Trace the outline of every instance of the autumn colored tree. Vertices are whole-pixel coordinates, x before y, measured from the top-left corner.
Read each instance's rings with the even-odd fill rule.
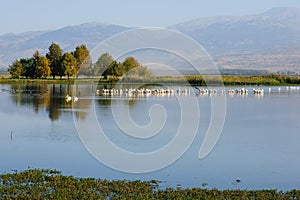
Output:
[[[125,59],[123,63],[123,65],[125,69],[126,72],[130,71],[132,69],[136,68],[140,66],[140,63],[133,57],[129,57]]]
[[[37,61],[36,68],[36,77],[39,78],[46,78],[50,75],[51,71],[48,59],[44,56],[40,56]]]
[[[33,65],[35,65],[31,67],[35,68],[35,73],[34,77],[37,78],[47,78],[50,74],[51,70],[50,69],[49,61],[48,60],[45,56],[41,56],[39,52],[40,51],[36,51],[33,55],[33,61],[34,59]]]
[[[64,71],[65,74],[63,75],[67,75],[68,79],[69,79],[70,76],[72,76],[76,75],[77,70],[76,69],[77,62],[75,57],[70,53],[64,53],[64,54],[61,61],[61,66]]]
[[[82,45],[76,47],[75,51],[72,53],[75,58],[77,62],[76,67],[76,74],[88,75],[92,75],[92,63],[89,51],[86,46],[87,45],[82,44]]]

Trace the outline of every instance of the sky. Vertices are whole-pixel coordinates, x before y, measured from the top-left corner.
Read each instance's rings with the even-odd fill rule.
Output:
[[[125,26],[132,27],[165,27],[186,21],[202,17],[230,15],[236,16],[241,15],[257,14],[262,13],[274,7],[296,7],[300,8],[300,0],[207,0],[116,0],[82,0],[80,1],[68,0],[0,0],[0,35],[8,33],[18,33],[41,30],[55,30],[70,25],[76,25],[91,22],[100,22]]]

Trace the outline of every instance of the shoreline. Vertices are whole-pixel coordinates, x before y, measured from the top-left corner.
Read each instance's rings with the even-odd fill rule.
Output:
[[[221,78],[217,76],[210,75],[205,77],[199,76],[171,77],[157,77],[153,79],[139,79],[127,78],[121,79],[114,77],[109,79],[93,78],[83,78],[75,79],[77,78],[63,79],[54,79],[50,78],[46,79],[12,79],[8,77],[4,77],[0,78],[0,84],[63,84],[72,84],[76,83],[85,84],[114,84],[118,82],[122,82],[124,84],[146,84],[157,83],[169,85],[181,85],[204,86],[208,85],[213,86],[255,86],[281,86],[300,85],[300,76],[284,75],[257,75],[249,76],[223,75]]]
[[[110,180],[91,178],[80,178],[72,176],[65,176],[60,172],[62,171],[46,169],[32,169],[30,168],[21,172],[15,171],[11,173],[0,173],[0,198],[7,199],[29,199],[80,199],[84,198],[95,199],[263,199],[300,199],[300,190],[294,189],[283,191],[275,189],[260,189],[256,190],[240,189],[230,189],[220,190],[216,188],[210,189],[206,188],[207,184],[203,182],[200,187],[190,188],[182,188],[180,184],[175,188],[162,188],[159,186],[160,180],[141,181],[143,180]],[[235,180],[238,182],[241,180]]]

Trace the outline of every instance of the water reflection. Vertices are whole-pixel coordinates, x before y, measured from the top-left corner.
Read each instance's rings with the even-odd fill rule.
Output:
[[[60,84],[41,84],[30,83],[26,84],[11,84],[4,87],[2,84],[2,93],[9,93],[9,97],[15,105],[28,108],[29,107],[33,109],[37,115],[40,111],[46,111],[51,121],[58,121],[63,113],[70,113],[74,112],[75,117],[82,120],[86,119],[86,112],[91,105],[92,101],[95,101],[99,106],[110,107],[114,101],[112,97],[97,96],[95,97],[96,86],[85,84],[87,85]],[[77,96],[79,100],[75,102],[73,101],[66,101],[65,96],[69,95],[73,97]],[[137,102],[135,98],[129,98],[125,101],[130,105],[135,105]],[[98,85],[97,88],[112,88],[114,85]]]
[[[31,107],[37,115],[42,110],[47,112],[51,121],[58,121],[63,113],[70,113],[74,112],[76,118],[83,120],[86,119],[87,114],[86,112],[91,105],[92,101],[95,101],[97,106],[109,108],[117,100],[121,100],[130,106],[136,106],[140,99],[159,98],[168,99],[175,95],[195,95],[199,98],[204,97],[208,97],[222,95],[226,95],[230,98],[234,98],[238,97],[247,98],[253,96],[257,99],[262,99],[266,95],[292,95],[300,93],[300,88],[291,86],[287,87],[263,87],[257,88],[245,87],[227,88],[224,90],[220,90],[220,88],[216,88],[209,90],[206,88],[194,87],[194,89],[189,88],[188,90],[184,87],[172,87],[166,88],[159,85],[144,85],[140,86],[134,85],[118,85],[114,84],[100,85],[95,86],[86,84],[84,85],[62,84],[43,84],[30,83],[26,84],[15,84],[7,85],[4,89],[2,85],[2,92],[10,93],[10,98],[15,105],[25,107]],[[75,102],[71,101],[69,102],[65,100],[66,95],[76,96],[79,100]],[[161,93],[161,91],[166,91],[168,92]]]
[[[72,102],[66,102],[64,97],[68,94],[72,94],[74,86],[69,84],[11,84],[10,89],[2,90],[11,93],[10,97],[13,102],[18,106],[28,107],[32,107],[35,113],[39,113],[40,110],[47,110],[49,118],[53,121],[59,120],[61,116],[62,112],[72,111]],[[90,100],[86,99],[82,99],[77,106],[78,108],[87,109],[90,105]],[[76,117],[83,119],[85,118],[85,113],[78,110],[76,113]],[[91,91],[87,88],[90,88],[88,86],[84,88],[80,92],[84,94],[86,93],[90,94]]]
[[[14,169],[22,170],[28,167],[59,169],[66,173],[81,177],[93,177],[111,179],[125,179],[132,180],[136,179],[149,180],[155,179],[163,181],[167,186],[174,187],[179,183],[184,187],[205,187],[216,187],[220,189],[237,188],[259,189],[268,188],[289,189],[298,187],[300,178],[299,169],[300,165],[299,152],[300,103],[299,105],[300,90],[295,87],[263,87],[265,95],[261,96],[252,93],[252,87],[247,87],[249,95],[236,94],[237,87],[229,87],[222,91],[217,89],[217,94],[205,94],[191,92],[191,96],[196,95],[199,102],[201,114],[198,134],[194,142],[184,156],[171,166],[155,173],[139,175],[116,172],[98,163],[84,148],[77,135],[72,116],[73,111],[76,118],[82,120],[88,120],[87,110],[91,109],[94,102],[97,116],[102,127],[111,141],[121,147],[133,152],[148,152],[160,148],[173,139],[179,124],[181,110],[173,97],[152,95],[148,97],[102,96],[95,95],[96,89],[103,87],[109,88],[109,85],[94,86],[88,85],[43,84],[39,85],[33,84],[21,84],[1,85],[0,98],[1,106],[0,111],[0,153],[0,160],[2,172]],[[150,139],[138,141],[123,133],[115,123],[115,119],[112,112],[112,104],[130,108],[131,117],[138,124],[142,126],[147,125],[150,121],[148,113],[150,107],[154,104],[162,104],[169,111],[164,133]],[[210,96],[227,95],[227,111],[226,121],[221,137],[216,146],[209,156],[203,160],[198,160],[199,149],[211,118],[210,111]],[[79,101],[66,103],[65,98],[66,94],[78,96]],[[227,94],[229,89],[236,91],[232,95]]]

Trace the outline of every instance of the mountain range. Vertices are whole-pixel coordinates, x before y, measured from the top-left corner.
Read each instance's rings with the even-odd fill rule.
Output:
[[[300,71],[300,9],[296,8],[285,8],[281,7],[272,9],[260,14],[243,16],[221,16],[195,19],[167,27],[183,33],[191,37],[204,47],[212,57],[217,65],[221,68],[228,69],[265,69],[273,71],[282,71],[286,70],[295,71]],[[69,26],[56,30],[40,31],[28,32],[20,34],[8,34],[0,36],[0,67],[6,67],[15,59],[22,57],[30,57],[36,49],[43,54],[47,53],[49,45],[53,42],[57,43],[66,51],[72,51],[77,45],[86,44],[89,49],[93,49],[100,42],[115,34],[131,29],[133,27],[128,27],[99,23],[88,23],[74,26]]]

